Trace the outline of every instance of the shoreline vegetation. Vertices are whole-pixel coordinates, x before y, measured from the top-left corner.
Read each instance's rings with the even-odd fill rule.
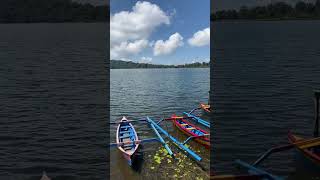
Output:
[[[110,60],[110,68],[113,69],[144,69],[163,68],[208,68],[210,67],[210,63],[206,62],[199,62],[187,64],[179,65],[164,65],[158,64],[140,63],[130,61],[114,60]]]
[[[78,3],[71,0],[51,0],[47,1],[41,0],[1,0],[0,5],[0,23],[52,23],[75,22],[108,22],[109,18],[109,5],[104,5],[96,6],[88,3],[84,4]]]
[[[243,6],[238,10],[233,9],[227,10],[220,10],[210,15],[211,21],[251,21],[249,20],[256,21],[271,21],[294,20],[320,20],[320,0],[317,0],[313,3],[300,1],[293,5],[288,4],[284,2],[277,2],[269,4],[265,6],[259,6],[251,7]]]

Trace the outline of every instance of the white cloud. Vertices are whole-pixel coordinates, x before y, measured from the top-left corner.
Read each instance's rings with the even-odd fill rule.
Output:
[[[183,37],[178,33],[174,33],[174,34],[170,36],[168,40],[164,41],[163,40],[159,40],[155,42],[153,52],[155,56],[162,55],[170,54],[176,50],[179,46],[183,46]]]
[[[146,40],[155,29],[157,27],[163,24],[170,24],[170,16],[160,9],[160,7],[155,4],[149,2],[143,1],[143,2],[139,1],[133,6],[132,11],[122,11],[111,15],[110,22],[110,30],[111,54],[116,54],[111,51],[115,51],[123,43],[130,44],[130,42],[137,40]],[[122,56],[122,54],[118,54],[118,56]]]
[[[199,31],[195,33],[194,33],[193,37],[188,40],[188,42],[191,46],[195,46],[199,47],[201,46],[210,45],[210,28],[206,28],[204,29]]]
[[[151,63],[152,62],[152,58],[150,57],[141,57],[140,61],[138,62],[141,63]]]
[[[118,45],[113,47],[111,51],[111,59],[116,59],[116,58],[120,59],[126,57],[130,55],[134,55],[139,53],[140,52],[145,48],[148,46],[148,41],[143,39],[141,40],[137,40],[133,42],[122,42],[122,43]]]

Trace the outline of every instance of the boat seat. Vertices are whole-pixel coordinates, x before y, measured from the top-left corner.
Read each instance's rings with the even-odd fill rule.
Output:
[[[124,146],[122,147],[130,147],[134,146],[134,142],[131,143],[122,145]]]
[[[132,131],[120,131],[120,134],[129,133]]]
[[[127,138],[133,136],[130,134],[124,134],[123,132],[122,136],[118,137],[122,139]]]
[[[189,124],[180,124],[181,126],[185,126]]]
[[[121,126],[121,128],[127,128],[132,126],[127,125],[125,126]]]
[[[132,145],[131,147],[123,147],[123,148],[125,151],[133,149]]]
[[[192,127],[190,128],[185,128],[188,130],[192,130],[197,128]]]

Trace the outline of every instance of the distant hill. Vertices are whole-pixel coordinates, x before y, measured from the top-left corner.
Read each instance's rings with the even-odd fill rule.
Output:
[[[96,6],[88,3],[84,4],[75,2],[71,0],[0,0],[0,23],[28,23],[51,22],[108,22],[109,18],[109,5],[104,5]]]
[[[138,63],[130,61],[114,60],[110,60],[110,65],[111,69],[128,69],[147,68],[207,68],[209,67],[209,63],[203,62],[202,63],[198,62],[189,64],[177,65],[164,65],[156,64],[142,63]]]

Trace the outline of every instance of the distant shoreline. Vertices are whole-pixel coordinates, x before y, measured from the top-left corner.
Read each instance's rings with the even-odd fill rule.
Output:
[[[167,65],[159,64],[141,63],[129,61],[115,60],[110,60],[110,69],[158,69],[169,68],[173,69],[184,68],[208,68],[210,67],[210,63],[208,62],[197,62],[189,64],[175,65]]]
[[[212,20],[212,22],[247,22],[264,21],[269,22],[273,21],[277,22],[275,21],[320,21],[320,18],[272,18],[268,19],[226,19]]]
[[[94,21],[90,22],[82,21],[84,22],[79,21],[75,22],[76,21],[71,22],[73,21],[69,22],[67,21],[65,22],[10,22],[6,23],[4,22],[0,22],[0,24],[8,24],[6,25],[13,24],[87,24],[102,23],[109,23],[109,21]]]
[[[109,68],[112,69],[206,69],[211,67],[167,67],[165,68]]]
[[[274,21],[305,20],[320,20],[320,0],[315,0],[313,3],[309,2],[299,1],[294,4],[290,4],[284,1],[271,2],[270,4],[254,6],[241,6],[240,9],[234,9],[218,10],[210,14],[210,20],[213,21],[245,20],[248,21]]]

